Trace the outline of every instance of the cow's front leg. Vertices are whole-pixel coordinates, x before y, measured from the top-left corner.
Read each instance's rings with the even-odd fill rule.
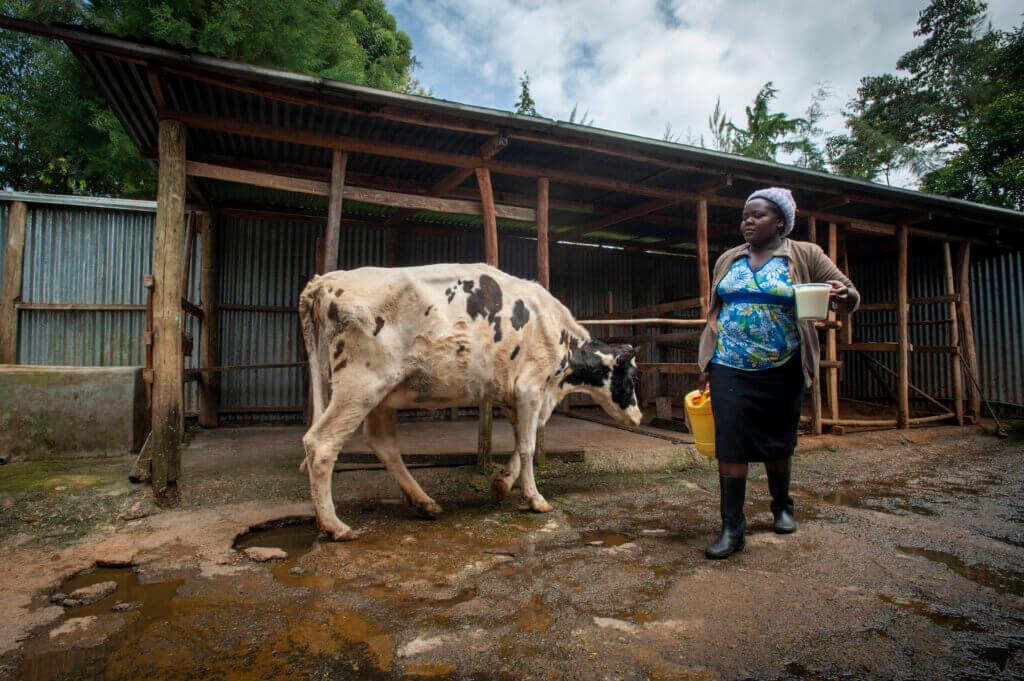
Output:
[[[422,515],[432,518],[437,516],[442,512],[442,508],[426,494],[411,475],[402,460],[395,433],[396,410],[378,407],[367,415],[364,430],[367,442],[398,484],[409,502]]]
[[[500,504],[508,495],[520,475],[521,463],[518,453],[520,446],[519,430],[517,426],[518,421],[516,413],[510,409],[502,409],[513,427],[516,443],[515,453],[510,458],[497,477],[493,480],[491,488],[493,501]]]
[[[533,473],[533,460],[536,444],[536,435],[539,412],[539,405],[534,400],[517,407],[518,417],[516,424],[516,454],[521,463],[521,475],[520,480],[523,496],[533,511],[542,513],[552,511],[553,508],[538,491]]]
[[[358,534],[337,517],[332,495],[332,478],[334,465],[342,446],[364,417],[365,412],[351,401],[334,399],[325,411],[303,438],[312,498],[318,527],[329,534],[335,541],[345,541],[357,538]]]

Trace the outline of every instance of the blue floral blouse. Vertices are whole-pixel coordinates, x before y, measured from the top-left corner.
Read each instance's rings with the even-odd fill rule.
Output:
[[[736,260],[717,288],[723,302],[718,319],[718,337],[716,350],[711,362],[743,370],[761,370],[784,365],[800,347],[800,338],[795,316],[793,284],[787,259],[775,256],[755,272],[751,269],[748,258],[743,257]]]

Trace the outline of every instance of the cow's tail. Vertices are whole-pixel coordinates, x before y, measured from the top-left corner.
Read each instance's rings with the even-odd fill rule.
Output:
[[[321,290],[319,277],[314,277],[301,293],[298,308],[302,332],[310,368],[310,379],[313,396],[313,417],[314,423],[326,410],[323,391],[323,381],[320,364],[320,351],[318,339],[320,334],[320,318],[318,300]]]

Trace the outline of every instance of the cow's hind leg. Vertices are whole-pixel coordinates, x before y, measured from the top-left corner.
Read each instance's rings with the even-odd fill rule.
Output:
[[[337,517],[332,495],[332,477],[334,465],[341,447],[367,414],[362,401],[346,398],[338,393],[329,404],[326,410],[303,437],[306,460],[317,524],[335,540],[341,541],[354,539],[359,535]]]
[[[402,460],[395,433],[396,410],[379,406],[367,415],[365,425],[365,436],[368,444],[401,488],[407,500],[423,516],[433,518],[442,512],[441,507],[425,493],[408,471]]]
[[[524,405],[517,409],[518,417],[515,425],[516,431],[516,454],[521,462],[521,475],[520,480],[523,496],[533,511],[542,513],[552,511],[553,508],[538,491],[533,473],[533,460],[536,444],[536,436],[539,406],[531,402]]]
[[[521,468],[521,462],[519,456],[515,453],[510,458],[499,474],[493,481],[491,486],[492,496],[495,503],[500,503],[505,499],[519,477]],[[507,418],[513,426],[516,442],[516,452],[520,451],[519,430],[516,426],[517,422],[516,414],[511,410],[504,410]]]

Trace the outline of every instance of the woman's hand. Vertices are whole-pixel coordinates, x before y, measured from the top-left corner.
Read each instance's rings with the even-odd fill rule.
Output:
[[[707,393],[709,390],[709,376],[707,371],[699,373],[698,382],[698,388],[701,393]]]
[[[840,281],[836,280],[830,280],[826,282],[832,287],[829,294],[830,307],[837,310],[840,305],[847,306],[849,298],[849,290],[847,286]]]

